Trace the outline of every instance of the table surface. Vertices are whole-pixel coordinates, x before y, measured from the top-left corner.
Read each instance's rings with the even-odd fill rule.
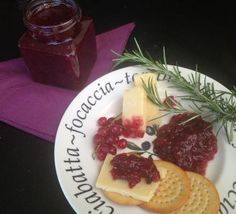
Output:
[[[236,84],[236,37],[235,10],[233,5],[224,5],[214,2],[214,6],[209,6],[198,3],[191,3],[191,1],[174,2],[168,1],[148,1],[143,2],[123,0],[117,1],[110,1],[102,0],[98,1],[86,0],[79,0],[80,4],[84,14],[94,18],[96,33],[98,34],[130,22],[135,22],[136,26],[127,44],[127,49],[131,49],[135,46],[133,39],[135,36],[143,48],[147,50],[155,57],[160,57],[162,52],[162,46],[166,47],[168,63],[194,69],[197,63],[200,72],[208,75],[229,88]],[[0,213],[74,213],[62,192],[56,176],[54,161],[54,144],[45,141],[8,125],[0,122],[0,149],[1,171],[0,186],[1,184],[1,198]],[[0,7],[0,24],[1,28],[0,39],[0,61],[21,57],[17,45],[19,38],[25,29],[22,22],[22,10],[23,1],[16,1],[2,0]]]

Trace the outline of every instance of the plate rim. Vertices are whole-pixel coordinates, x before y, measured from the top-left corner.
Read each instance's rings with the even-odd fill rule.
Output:
[[[69,195],[66,190],[61,178],[60,177],[58,173],[59,173],[59,167],[57,159],[59,154],[57,154],[58,146],[58,140],[60,128],[63,123],[63,122],[67,115],[69,110],[74,104],[78,98],[81,94],[85,93],[86,90],[94,84],[104,78],[109,76],[110,75],[112,76],[114,73],[125,70],[134,69],[138,71],[141,69],[148,69],[143,66],[137,65],[135,66],[129,66],[117,69],[110,72],[101,76],[90,83],[79,92],[68,105],[64,112],[58,125],[56,134],[55,138],[54,153],[54,161],[56,173],[57,178],[60,185],[61,191],[62,189],[63,194],[67,200],[67,201],[73,209],[76,212],[80,212],[76,207],[71,201]],[[200,74],[207,77],[211,81],[218,84],[226,90],[229,91],[229,89],[227,88],[219,82],[217,81],[213,78],[205,74],[201,73]],[[181,70],[179,71],[184,70],[184,72],[196,72],[194,70],[180,66],[177,67]],[[174,65],[167,65],[171,67],[176,66]]]

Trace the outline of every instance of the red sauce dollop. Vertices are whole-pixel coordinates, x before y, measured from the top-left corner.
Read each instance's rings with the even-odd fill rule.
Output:
[[[154,141],[154,151],[161,159],[172,162],[179,166],[185,170],[193,171],[204,175],[207,167],[208,161],[213,159],[215,154],[217,151],[217,141],[216,137],[212,131],[211,125],[200,117],[198,117],[186,123],[181,123],[187,120],[193,115],[190,113],[186,113],[173,116],[168,124],[164,125],[159,128],[158,132],[157,137]]]
[[[128,181],[128,184],[130,188],[134,187],[135,185],[141,181],[141,177],[145,179],[147,184],[149,184],[152,182],[157,182],[160,178],[159,172],[153,162],[153,160],[132,154],[129,154],[123,153],[116,156],[111,160],[111,164],[113,167],[111,171],[111,172],[113,179],[123,179]]]

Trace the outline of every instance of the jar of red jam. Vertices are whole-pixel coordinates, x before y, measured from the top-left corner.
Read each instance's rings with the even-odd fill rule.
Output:
[[[87,17],[82,17],[80,7],[72,0],[32,0],[26,7],[23,18],[24,23],[27,28],[27,30],[22,36],[19,41],[19,47],[24,60],[32,75],[33,80],[41,83],[74,89],[78,89],[82,87],[87,79],[96,59],[96,47],[95,32],[92,19]]]

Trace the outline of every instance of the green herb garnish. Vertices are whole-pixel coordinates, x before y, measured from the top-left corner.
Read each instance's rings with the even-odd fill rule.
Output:
[[[175,106],[164,105],[158,94],[157,88],[153,86],[151,80],[143,86],[147,93],[149,99],[160,108],[161,111],[167,112],[167,114],[189,112],[189,109],[187,109],[180,104],[181,101],[190,101],[190,107],[195,116],[190,119],[193,119],[198,116],[202,116],[203,118],[210,117],[212,118],[212,123],[219,123],[219,129],[224,128],[226,133],[227,139],[230,144],[233,140],[233,133],[236,129],[236,86],[234,86],[232,90],[228,91],[216,90],[213,83],[208,82],[205,75],[200,74],[196,69],[195,73],[191,74],[186,77],[182,76],[178,66],[173,66],[172,70],[168,68],[165,51],[163,47],[163,62],[153,59],[148,52],[145,56],[137,41],[135,40],[137,49],[130,52],[126,51],[116,59],[116,66],[125,62],[131,62],[143,65],[147,69],[158,74],[158,79],[164,79],[169,81],[173,87],[185,93],[177,98],[181,99],[179,102],[175,100]]]

